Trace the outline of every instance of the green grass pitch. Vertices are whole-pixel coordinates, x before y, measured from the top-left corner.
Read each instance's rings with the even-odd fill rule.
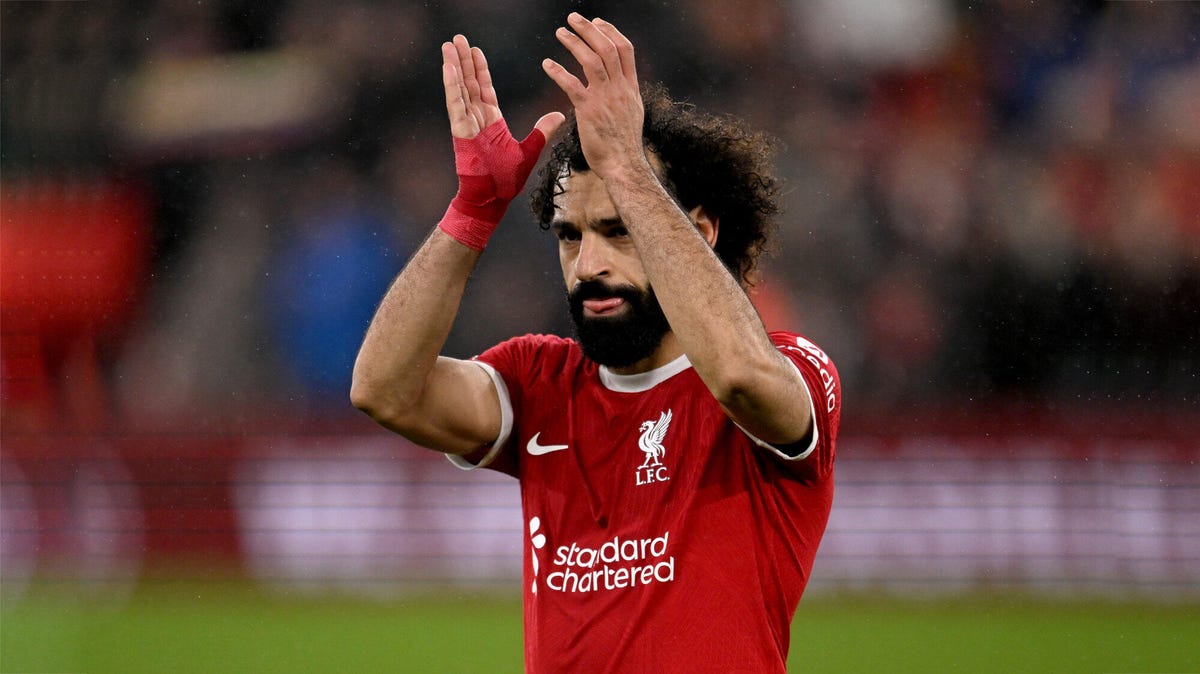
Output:
[[[279,595],[236,582],[148,582],[121,603],[91,598],[68,584],[39,584],[19,598],[6,598],[0,608],[0,673],[39,672],[94,674],[272,672],[295,674],[326,672],[522,672],[520,601],[514,597],[452,591],[383,600]],[[793,628],[790,672],[1142,672],[1200,672],[1200,604],[1063,600],[979,596],[907,599],[813,594],[801,603]]]

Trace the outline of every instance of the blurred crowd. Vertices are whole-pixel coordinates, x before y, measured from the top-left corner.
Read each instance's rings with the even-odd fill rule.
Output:
[[[42,327],[54,306],[18,313],[12,289],[38,281],[8,276],[4,402],[7,421],[26,408],[97,407],[74,402],[81,381],[95,382],[102,418],[204,422],[280,407],[316,414],[349,414],[348,381],[357,346],[378,298],[455,193],[453,161],[441,90],[439,43],[460,31],[485,50],[509,125],[522,135],[542,113],[567,106],[538,64],[547,55],[571,63],[552,36],[570,10],[606,17],[632,38],[643,78],[662,81],[675,96],[715,112],[736,115],[779,138],[778,166],[785,188],[777,242],[752,293],[768,326],[801,331],[828,350],[840,368],[848,410],[1005,401],[1122,401],[1195,406],[1200,397],[1200,5],[1193,3],[903,0],[667,0],[652,3],[461,0],[434,2],[200,0],[195,2],[0,3],[0,148],[9,235],[27,225],[12,214],[40,212],[29,203],[133,185],[145,204],[140,231],[146,260],[135,280],[113,291],[127,301],[119,320],[89,320],[51,336]],[[464,357],[524,332],[570,333],[553,236],[539,229],[522,201],[514,203],[469,289],[446,351]],[[67,225],[66,234],[43,228],[19,240],[31,249],[85,247]],[[7,266],[18,252],[8,237]]]

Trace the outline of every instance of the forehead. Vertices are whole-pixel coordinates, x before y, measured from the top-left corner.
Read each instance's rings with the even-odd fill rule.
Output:
[[[557,178],[557,184],[562,191],[554,197],[555,211],[553,221],[568,221],[574,223],[617,218],[616,209],[603,182],[592,170],[571,170],[568,163],[564,163]],[[665,174],[665,167],[658,154],[651,150],[647,150],[647,157],[654,173],[662,181]]]
[[[615,217],[616,209],[602,180],[593,171],[564,171],[557,180],[562,192],[555,197],[555,220],[565,220],[576,223]]]

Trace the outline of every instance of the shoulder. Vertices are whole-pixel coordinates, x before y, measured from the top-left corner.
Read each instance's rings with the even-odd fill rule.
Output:
[[[542,372],[556,372],[580,366],[585,360],[577,343],[573,340],[555,335],[537,334],[526,334],[500,343],[475,357],[474,360],[488,364],[508,374],[519,372],[535,374]]]
[[[527,334],[506,340],[492,347],[476,358],[481,358],[488,354],[500,352],[546,355],[560,354],[564,356],[580,351],[577,343],[573,340],[555,335],[543,334]]]
[[[840,377],[830,356],[818,345],[799,333],[783,331],[772,331],[769,335],[776,348],[795,365],[805,381],[813,398],[817,409],[824,408],[825,412],[831,414],[840,414],[838,408],[841,395]],[[825,404],[816,404],[819,399]]]
[[[832,368],[833,364],[828,354],[817,344],[801,334],[788,331],[770,331],[768,335],[776,347],[785,354],[789,352],[803,354],[816,360],[822,365]]]

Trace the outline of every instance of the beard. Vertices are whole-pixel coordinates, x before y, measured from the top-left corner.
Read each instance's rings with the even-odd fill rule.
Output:
[[[576,337],[585,355],[597,363],[610,367],[627,367],[651,356],[659,347],[670,326],[652,289],[641,290],[631,285],[609,286],[599,281],[592,280],[579,283],[568,293],[567,297]],[[608,297],[618,297],[624,300],[626,307],[615,316],[584,316],[583,301]]]

